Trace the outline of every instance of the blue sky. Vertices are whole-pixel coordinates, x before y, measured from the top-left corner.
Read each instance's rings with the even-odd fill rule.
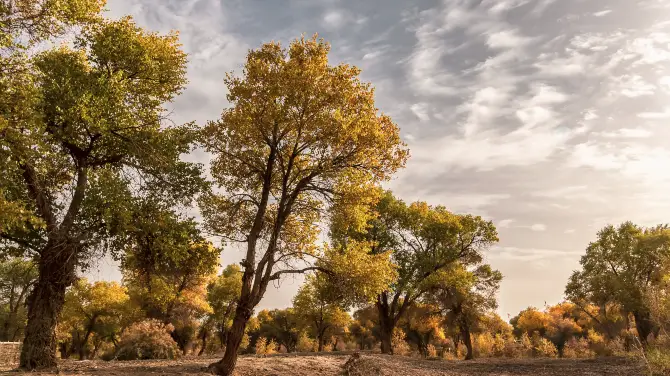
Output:
[[[227,71],[240,72],[247,51],[273,39],[285,43],[303,34],[318,33],[332,44],[331,63],[351,63],[363,69],[362,78],[375,85],[377,106],[396,121],[412,155],[407,167],[388,185],[400,198],[445,205],[453,211],[479,214],[496,222],[502,242],[487,253],[486,260],[506,275],[499,295],[500,311],[505,317],[531,305],[540,307],[560,301],[566,280],[589,242],[603,225],[631,220],[646,226],[667,221],[670,205],[670,129],[670,0],[459,0],[429,1],[267,0],[227,1],[207,0],[109,0],[109,17],[131,14],[139,24],[156,31],[179,30],[184,48],[189,54],[189,86],[170,107],[177,122],[196,121],[200,124],[217,117],[228,104],[222,79]],[[281,289],[268,291],[261,307],[286,307],[300,284],[299,279],[284,281]],[[104,261],[90,275],[99,278],[118,278],[114,264]],[[241,259],[240,251],[229,247],[221,257],[224,264]],[[209,156],[198,152],[189,158],[207,163]]]

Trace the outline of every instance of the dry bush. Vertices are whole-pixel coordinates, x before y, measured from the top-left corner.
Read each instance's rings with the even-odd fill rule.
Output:
[[[428,344],[427,349],[427,356],[431,358],[436,358],[438,354],[436,347],[432,344]]]
[[[256,340],[255,347],[255,354],[258,355],[265,355],[266,353],[267,343],[267,339],[264,337],[260,337]]]
[[[571,338],[565,345],[563,352],[563,358],[591,358],[595,356],[594,350],[591,350],[589,342],[586,338],[579,338],[581,339]]]
[[[534,342],[534,355],[542,357],[549,357],[553,358],[557,356],[558,352],[555,345],[550,341],[545,338],[537,338]]]
[[[410,352],[410,347],[406,340],[406,335],[404,331],[400,328],[396,327],[393,332],[392,339],[392,345],[394,354],[399,355],[408,355]]]
[[[157,320],[145,320],[134,324],[124,331],[120,338],[118,350],[113,358],[121,360],[164,359],[175,359],[181,354],[177,344],[170,334],[174,329],[171,324],[165,324]],[[109,355],[104,358],[110,359]]]
[[[345,376],[384,376],[384,372],[378,364],[379,362],[378,360],[360,356],[360,353],[356,352],[350,356],[343,366]]]
[[[474,342],[474,352],[476,357],[489,357],[493,356],[494,350],[495,340],[493,336],[489,333],[485,333],[476,336]]]
[[[304,333],[302,333],[298,339],[297,343],[296,348],[298,352],[316,352],[318,349],[318,345],[315,340],[314,340],[310,338]]]

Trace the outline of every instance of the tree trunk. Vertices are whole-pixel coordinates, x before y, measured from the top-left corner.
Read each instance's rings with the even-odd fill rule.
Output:
[[[466,360],[470,360],[474,359],[474,356],[472,343],[470,331],[468,326],[467,323],[463,323],[461,327],[461,332],[463,339],[463,341],[467,349],[467,353],[465,359]]]
[[[393,355],[392,336],[392,333],[393,329],[384,328],[380,328],[381,351],[384,355],[385,354]]]
[[[378,307],[379,311],[380,336],[381,344],[381,352],[384,354],[388,354],[393,355],[392,337],[395,326],[394,320],[386,314]]]
[[[202,356],[205,350],[207,344],[207,340],[208,336],[207,331],[203,332],[202,341],[202,346],[200,350],[199,351],[198,356]]]
[[[251,297],[247,296],[240,299],[231,328],[228,332],[224,356],[219,362],[211,364],[208,368],[215,374],[223,376],[231,376],[235,367],[238,355],[238,350],[241,344],[243,338],[246,325],[251,316],[252,312],[252,308],[247,308],[250,304]]]
[[[56,247],[48,245],[43,251],[39,265],[39,277],[28,299],[28,317],[20,359],[20,367],[28,370],[52,368],[56,366],[56,351],[57,345],[55,333],[56,324],[64,303],[66,290],[75,280],[74,268],[76,253],[72,246],[68,247],[67,242],[62,240],[49,241],[61,245]]]
[[[321,335],[319,335],[318,340],[318,352],[323,352],[324,342],[323,336]]]
[[[649,335],[655,332],[656,326],[652,320],[648,312],[634,312],[633,315],[635,319],[635,323],[638,335],[643,348],[647,348],[647,342]]]

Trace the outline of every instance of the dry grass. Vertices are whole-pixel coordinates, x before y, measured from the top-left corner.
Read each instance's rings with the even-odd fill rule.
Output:
[[[484,375],[491,376],[556,376],[579,375],[590,376],[643,375],[644,371],[641,364],[622,358],[574,359],[484,359],[467,362],[463,361],[425,360],[398,356],[370,355],[361,356],[361,371],[372,370],[369,375],[400,376],[426,376],[431,375],[464,376]],[[185,358],[177,361],[115,361],[111,362],[99,361],[63,361],[59,367],[59,375],[126,376],[133,375],[148,376],[188,374],[206,376],[205,367],[216,359],[194,358]],[[344,375],[343,366],[349,356],[335,354],[329,355],[273,356],[262,358],[251,356],[240,357],[236,372],[237,376],[305,376],[310,375],[327,376]],[[35,372],[30,375],[55,375],[55,372]],[[1,375],[24,375],[20,372],[5,372]]]

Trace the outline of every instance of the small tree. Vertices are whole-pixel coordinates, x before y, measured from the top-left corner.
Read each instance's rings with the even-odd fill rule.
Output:
[[[71,349],[62,349],[61,354],[77,353],[81,360],[89,358],[88,348],[89,342],[93,335],[99,334],[105,339],[120,333],[121,320],[129,310],[129,299],[126,288],[121,286],[116,282],[99,281],[91,284],[87,280],[82,278],[75,283],[67,292],[59,326],[59,330],[68,336]],[[110,333],[112,325],[117,327],[116,333]],[[61,346],[67,346],[66,342]]]
[[[242,263],[242,289],[223,359],[211,367],[220,375],[230,375],[234,368],[245,325],[271,282],[287,275],[316,269],[304,264],[319,250],[314,247],[322,214],[334,201],[346,203],[351,209],[374,198],[373,185],[388,178],[404,164],[407,154],[400,140],[397,126],[386,115],[380,115],[374,106],[373,89],[359,80],[359,69],[346,65],[332,66],[328,64],[329,45],[315,38],[294,40],[286,50],[276,43],[268,43],[248,54],[243,77],[228,75],[225,81],[229,89],[228,100],[234,107],[225,110],[219,121],[209,123],[204,131],[206,148],[215,155],[211,170],[214,180],[222,189],[223,194],[203,200],[200,206],[210,229],[230,240],[245,242],[246,254]]]
[[[325,275],[317,273],[308,276],[305,284],[301,287],[293,301],[293,306],[296,313],[306,325],[310,329],[317,341],[319,353],[323,351],[326,339],[342,332],[348,325],[351,320],[349,315],[328,290],[328,284]]]
[[[658,335],[659,326],[651,319],[651,310],[645,294],[648,288],[658,283],[662,275],[663,262],[670,257],[670,228],[661,224],[653,228],[643,229],[630,222],[626,222],[617,227],[607,226],[598,233],[596,241],[590,243],[580,262],[582,270],[573,273],[566,288],[566,294],[572,302],[588,301],[598,306],[606,306],[613,303],[621,306],[626,314],[633,314],[640,342],[645,347],[650,334]]]
[[[486,318],[488,314],[497,308],[496,294],[503,276],[499,271],[493,269],[487,264],[481,265],[470,271],[461,264],[453,264],[450,269],[441,271],[433,276],[430,300],[434,301],[444,310],[448,319],[459,332],[467,350],[466,361],[474,358],[472,339],[472,333],[478,330],[480,325]]]
[[[182,219],[175,212],[152,200],[146,200],[137,205],[137,211],[116,240],[117,247],[123,251],[121,265],[124,276],[124,282],[128,287],[132,300],[144,310],[148,318],[156,319],[173,325],[174,330],[170,333],[185,353],[189,344],[196,336],[202,318],[212,311],[206,299],[207,287],[217,268],[220,250],[216,248],[201,235],[193,219]]]
[[[35,265],[32,261],[20,258],[11,258],[6,261],[0,261],[0,342],[7,341],[17,341],[23,334],[25,329],[27,314],[25,307],[26,299],[37,277],[37,269]]]

